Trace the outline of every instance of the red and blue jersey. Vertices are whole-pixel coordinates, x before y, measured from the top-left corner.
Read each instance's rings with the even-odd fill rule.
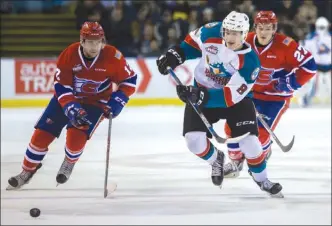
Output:
[[[107,103],[113,91],[112,84],[114,83],[119,87],[117,88],[125,93],[128,97],[134,93],[135,91],[137,76],[128,64],[121,52],[111,45],[106,45],[94,59],[92,62],[85,59],[82,53],[80,43],[78,42],[66,48],[59,56],[57,62],[57,69],[54,78],[55,95],[62,107],[71,102],[76,101],[83,103],[98,105]]]
[[[263,100],[276,101],[280,101],[288,99],[293,96],[293,91],[289,92],[279,92],[274,89],[277,80],[281,77],[290,76],[294,75],[298,84],[302,86],[310,80],[316,73],[317,66],[311,53],[292,39],[284,35],[276,33],[270,43],[264,47],[258,47],[255,42],[257,38],[255,32],[250,32],[247,37],[246,40],[251,46],[258,56],[261,64],[261,69],[253,89],[254,98]]]

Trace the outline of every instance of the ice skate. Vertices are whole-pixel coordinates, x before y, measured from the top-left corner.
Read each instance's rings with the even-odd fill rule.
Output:
[[[75,165],[75,163],[70,163],[72,162],[67,161],[67,159],[65,158],[62,164],[56,177],[57,185],[58,186],[60,184],[64,184],[69,178]]]
[[[240,160],[234,160],[236,161],[231,160],[229,163],[225,164],[224,169],[224,177],[227,178],[235,178],[239,176],[240,172],[243,168],[244,161],[244,157]]]
[[[223,170],[224,162],[224,153],[220,151],[218,151],[217,157],[215,161],[213,162],[212,167],[212,172],[211,177],[213,184],[217,186],[221,186],[224,176]]]
[[[19,174],[17,176],[11,177],[8,181],[9,184],[6,190],[15,190],[19,189],[24,185],[28,183],[29,183],[30,180],[37,171],[37,170],[41,168],[42,164],[40,163],[39,163],[34,171],[31,172],[24,170]]]
[[[260,182],[258,182],[254,180],[256,184],[260,187],[261,190],[266,192],[272,197],[280,198],[284,198],[283,194],[281,193],[282,187],[279,183],[275,183],[270,181],[271,180],[265,179],[264,181]],[[251,172],[248,169],[249,174],[253,177]]]
[[[261,189],[261,190],[266,192],[272,197],[282,198],[284,197],[282,193],[281,194],[282,186],[278,183],[274,183],[266,179],[265,181],[261,182],[257,182],[255,181],[257,184]]]

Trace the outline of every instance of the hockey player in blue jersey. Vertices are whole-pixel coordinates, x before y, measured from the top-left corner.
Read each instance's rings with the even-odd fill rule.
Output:
[[[209,23],[189,33],[181,44],[170,49],[158,58],[157,64],[160,74],[168,75],[167,67],[175,68],[187,60],[201,58],[195,69],[194,76],[194,84],[190,86],[179,85],[176,87],[179,98],[186,103],[184,118],[183,135],[190,151],[208,162],[212,167],[212,181],[215,186],[221,186],[223,178],[224,153],[216,148],[210,141],[211,136],[201,119],[187,101],[188,100],[198,105],[210,123],[214,123],[225,118],[232,131],[231,137],[237,137],[248,133],[251,133],[239,142],[246,159],[253,178],[260,188],[272,195],[282,197],[281,191],[283,187],[278,183],[273,183],[267,177],[266,161],[258,137],[258,132],[255,108],[251,96],[251,91],[260,69],[260,63],[257,56],[248,44],[244,41],[249,30],[249,17],[245,14],[233,11],[221,22]]]

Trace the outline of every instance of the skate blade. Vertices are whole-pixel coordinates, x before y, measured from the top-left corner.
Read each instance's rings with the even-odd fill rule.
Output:
[[[237,172],[233,172],[223,176],[225,177],[223,178],[235,178],[239,177],[239,173],[240,174],[238,170]]]
[[[22,187],[14,187],[10,185],[8,185],[6,189],[8,191],[14,190],[18,190]]]
[[[273,198],[284,198],[284,195],[280,192],[276,194],[271,194],[269,195]]]

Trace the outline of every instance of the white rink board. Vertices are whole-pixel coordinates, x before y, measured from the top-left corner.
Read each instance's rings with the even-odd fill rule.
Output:
[[[48,71],[55,71],[56,67],[55,62],[47,63],[50,59],[37,58],[35,59],[27,59],[26,63],[21,63],[26,66],[15,67],[15,59],[6,58],[8,59],[1,59],[1,85],[1,99],[47,99],[51,97],[52,93],[32,93],[35,91],[41,89],[45,91],[53,92],[53,87],[49,88],[49,80],[53,81],[53,75],[50,73],[46,73],[46,68],[52,68]],[[170,76],[164,76],[159,73],[156,63],[156,58],[147,58],[139,60],[132,58],[128,58],[127,62],[138,75],[137,86],[137,91],[132,98],[176,98],[175,83],[171,80]],[[199,60],[191,60],[180,66],[175,70],[179,78],[186,84],[192,84],[193,78],[193,71]],[[15,93],[17,83],[22,83],[25,88],[26,93]],[[146,83],[145,88],[144,89],[142,83]]]
[[[55,177],[64,157],[64,134],[51,145],[43,167],[28,185],[22,191],[5,191],[8,178],[20,172],[20,166],[35,123],[43,109],[2,109],[1,120],[1,224],[45,225],[50,224],[109,224],[198,224],[202,225],[211,224],[256,224],[308,224],[315,225],[331,223],[331,109],[290,109],[283,117],[276,132],[283,142],[288,142],[294,133],[296,137],[294,147],[289,153],[283,153],[273,144],[273,153],[268,165],[270,179],[281,183],[284,188],[285,199],[271,199],[259,189],[246,172],[247,166],[238,179],[225,179],[222,189],[213,186],[210,180],[210,168],[206,163],[189,152],[182,136],[183,107],[140,107],[124,109],[123,113],[114,121],[112,135],[110,173],[109,180],[118,183],[118,190],[109,198],[104,200],[102,191],[104,176],[106,136],[107,136],[107,122],[102,123],[87,146],[70,179],[66,184],[56,187]],[[34,207],[41,208],[41,216],[35,220],[29,216],[29,210]],[[215,128],[222,135],[223,123],[219,122]],[[224,150],[224,145],[217,145]]]
[[[55,59],[44,58],[21,59],[1,58],[1,99],[10,101],[25,100],[48,100],[53,94],[53,75],[56,68]],[[170,76],[164,76],[159,73],[156,64],[156,58],[143,58],[145,59],[127,58],[129,64],[138,76],[136,92],[131,98],[133,100],[147,100],[158,99],[160,104],[165,104],[164,99],[178,100],[176,93],[175,84]],[[176,68],[175,72],[182,82],[187,85],[193,83],[194,70],[199,60],[187,60],[184,64]],[[323,81],[319,81],[317,94],[314,102],[325,105],[330,106],[330,90],[326,88]],[[307,85],[293,95],[296,97],[303,96],[303,92],[310,89],[311,85]],[[298,98],[293,98],[294,102],[298,104]]]

